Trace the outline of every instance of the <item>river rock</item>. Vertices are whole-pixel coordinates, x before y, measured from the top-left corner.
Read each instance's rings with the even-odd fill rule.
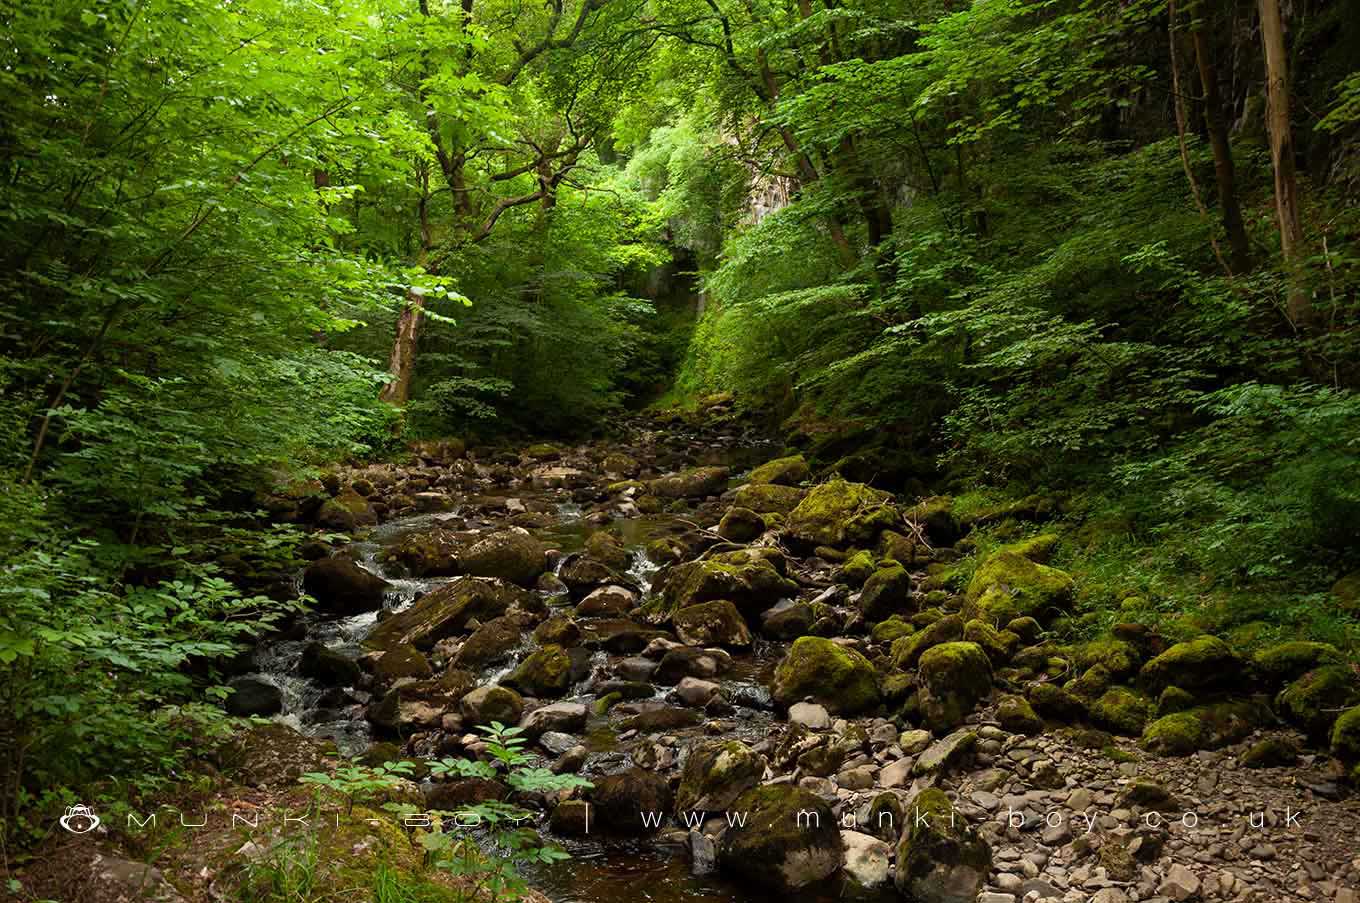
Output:
[[[902,893],[921,903],[974,903],[991,869],[992,857],[990,847],[953,807],[945,793],[937,788],[928,788],[917,795],[908,813],[908,818],[897,847],[896,888]]]
[[[324,644],[314,641],[304,647],[299,664],[299,671],[302,675],[316,680],[328,686],[346,687],[355,685],[359,681],[361,673],[357,663],[338,651],[328,648]]]
[[[921,656],[918,668],[918,677],[921,685],[920,706],[928,726],[938,734],[946,732],[959,725],[991,691],[992,675],[990,662],[980,646],[970,642],[951,642],[932,647]]]
[[[537,649],[524,659],[503,681],[505,685],[513,687],[528,695],[538,697],[554,697],[563,695],[571,686],[572,663],[566,650],[559,646],[549,645]]]
[[[533,739],[548,732],[571,733],[584,729],[588,716],[588,709],[583,703],[559,702],[539,707],[525,714],[519,724],[526,736]]]
[[[388,582],[366,570],[348,557],[330,557],[314,561],[305,569],[303,577],[303,590],[317,600],[318,610],[326,614],[348,616],[382,608],[384,593],[391,587]]]
[[[717,532],[725,539],[740,543],[749,542],[759,537],[765,531],[765,522],[759,514],[748,508],[733,506],[724,515],[719,524]]]
[[[911,608],[911,577],[900,564],[876,569],[865,582],[859,600],[859,607],[866,620],[872,623],[884,620],[892,615],[908,612]]]
[[[364,640],[365,646],[375,649],[385,649],[401,643],[410,643],[421,649],[428,649],[441,639],[461,633],[473,619],[484,623],[504,614],[513,606],[526,611],[543,611],[543,601],[527,591],[503,583],[471,577],[460,577],[427,593],[408,608],[394,614],[379,622]]]
[[[744,611],[759,612],[778,600],[795,592],[798,585],[782,576],[771,561],[765,558],[738,559],[716,558],[679,564],[667,569],[658,578],[656,590],[663,596],[668,610],[673,612],[702,602],[717,600],[727,600]]]
[[[675,802],[677,812],[700,810],[727,810],[740,795],[758,784],[764,771],[764,761],[742,742],[735,740],[714,740],[700,742],[690,746],[680,780]]]
[[[601,830],[630,835],[642,835],[654,833],[671,809],[672,795],[669,784],[663,776],[635,767],[623,772],[593,779],[594,787],[588,793],[592,808],[592,818],[597,821]]]
[[[859,652],[821,637],[802,637],[795,641],[775,671],[773,695],[777,702],[788,706],[809,697],[826,707],[828,711],[839,714],[856,714],[878,706],[880,696],[873,665]]]
[[[620,617],[625,615],[637,605],[637,595],[632,591],[621,586],[607,585],[592,590],[574,609],[574,614],[578,617]]]
[[[523,699],[515,691],[503,686],[489,685],[476,688],[465,695],[460,702],[460,710],[466,724],[472,726],[489,724],[495,722],[510,725],[518,723],[524,707]]]
[[[817,546],[842,547],[853,544],[872,545],[880,531],[899,522],[898,514],[890,503],[891,495],[863,484],[836,479],[815,487],[788,515],[785,526],[785,535],[796,543],[810,549]]]
[[[806,490],[790,486],[748,483],[739,488],[733,498],[734,504],[761,514],[786,514],[794,510],[808,494]]]
[[[649,493],[664,499],[699,498],[720,493],[726,486],[730,472],[727,467],[700,467],[648,481],[647,486]]]
[[[715,600],[689,606],[676,611],[672,618],[672,623],[680,640],[689,645],[704,646],[713,645],[740,648],[750,647],[752,639],[750,630],[741,614],[731,602],[724,600]]]
[[[281,688],[263,678],[251,676],[233,678],[227,685],[233,692],[226,698],[225,705],[228,712],[239,717],[258,716],[268,716],[281,712],[283,707]]]
[[[811,474],[809,466],[804,456],[800,454],[771,460],[754,468],[747,477],[748,482],[754,484],[775,484],[793,486],[808,480]]]
[[[731,804],[732,811],[746,814],[746,825],[730,827],[722,836],[719,846],[719,864],[723,870],[777,892],[792,892],[830,876],[842,866],[844,854],[834,816],[827,802],[806,790],[787,784],[768,784],[746,791]]]
[[[840,835],[844,856],[843,870],[848,881],[853,882],[849,896],[856,896],[866,892],[873,892],[887,885],[889,874],[889,857],[892,849],[888,843],[871,835],[856,831],[842,830]]]
[[[1004,549],[989,556],[978,568],[968,586],[966,594],[968,615],[989,623],[1005,623],[1019,617],[1042,618],[1065,607],[1071,601],[1074,585],[1071,576],[1063,571],[1034,562],[1019,551]]]
[[[501,579],[521,586],[532,587],[535,581],[548,567],[543,547],[523,529],[512,528],[491,534],[458,554],[458,565],[467,575]]]

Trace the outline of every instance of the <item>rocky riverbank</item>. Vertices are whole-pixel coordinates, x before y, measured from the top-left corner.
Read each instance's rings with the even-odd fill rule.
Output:
[[[680,850],[695,882],[674,899],[765,899],[772,893],[949,903],[1041,901],[1357,900],[1360,803],[1350,795],[1360,756],[1360,672],[1330,645],[1295,641],[1246,653],[1211,635],[1175,641],[1138,622],[1138,599],[1126,602],[1127,620],[1096,636],[1073,631],[1073,577],[1050,564],[1065,535],[1044,498],[961,517],[947,497],[905,498],[812,469],[736,430],[644,426],[606,442],[470,451],[457,441],[419,445],[410,464],[342,468],[267,500],[276,515],[355,534],[352,544],[309,543],[301,585],[318,600],[317,613],[263,648],[228,704],[239,714],[273,715],[368,762],[485,754],[478,727],[495,721],[522,726],[544,768],[585,775],[594,787],[557,795],[517,794],[500,782],[472,777],[420,781],[409,797],[438,810],[487,799],[513,799],[541,814],[541,824],[579,857],[534,879],[556,899],[629,899],[626,887],[572,880],[603,865],[590,851]],[[1001,524],[1013,539],[979,552],[978,532]],[[291,778],[257,772],[258,783],[277,786]]]

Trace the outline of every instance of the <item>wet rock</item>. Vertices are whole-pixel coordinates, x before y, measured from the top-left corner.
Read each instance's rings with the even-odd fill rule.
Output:
[[[314,561],[305,569],[303,577],[303,590],[318,601],[318,610],[326,614],[349,615],[376,610],[382,607],[384,593],[391,587],[388,582],[366,570],[347,557],[332,557]]]
[[[399,563],[408,573],[418,577],[454,576],[460,573],[456,555],[467,537],[441,527],[432,530],[408,535],[383,553],[383,561]]]
[[[720,695],[721,686],[717,683],[687,676],[681,680],[676,688],[676,694],[686,705],[695,707],[702,708]]]
[[[453,659],[454,666],[475,671],[505,659],[522,643],[527,625],[520,619],[507,615],[488,621],[476,629],[461,646]]]
[[[991,869],[992,857],[990,847],[954,810],[948,798],[938,788],[928,788],[915,797],[909,819],[897,847],[897,868],[895,883],[899,891],[922,903],[974,903]]]
[[[553,774],[572,774],[579,773],[584,767],[589,757],[589,751],[585,746],[575,745],[561,754],[550,767]]]
[[[316,680],[325,685],[342,687],[355,685],[359,681],[361,673],[357,663],[340,652],[333,650],[318,642],[311,642],[303,650],[298,668],[302,675]]]
[[[773,484],[795,486],[810,478],[810,469],[804,457],[800,454],[771,460],[753,469],[747,478],[750,484]]]
[[[464,631],[471,621],[487,622],[506,613],[512,606],[530,612],[543,610],[542,601],[532,594],[513,586],[471,577],[461,577],[424,595],[411,606],[380,621],[364,641],[365,646],[374,649],[386,649],[402,643],[410,643],[421,649],[429,649],[440,640]]]
[[[610,585],[597,588],[590,592],[576,607],[574,612],[577,617],[620,617],[625,615],[636,606],[637,598],[635,593],[623,587]]]
[[[665,499],[700,498],[721,493],[726,487],[730,472],[727,467],[700,467],[646,482],[648,491],[652,495]]]
[[[585,728],[588,716],[587,706],[580,703],[560,702],[539,707],[525,714],[519,724],[527,738],[534,739],[548,732],[567,733],[579,732]]]
[[[226,699],[224,706],[230,714],[241,717],[274,715],[282,711],[283,705],[281,690],[274,684],[262,678],[249,676],[232,678],[227,685],[233,692]]]
[[[338,531],[349,532],[360,526],[369,526],[377,523],[377,517],[366,500],[351,488],[347,487],[333,498],[328,499],[323,502],[314,519],[318,526]]]
[[[628,619],[607,619],[586,622],[585,643],[592,648],[600,648],[617,654],[629,654],[641,651],[657,638],[667,636],[664,631],[642,625]]]
[[[500,579],[526,587],[532,587],[539,575],[548,569],[543,547],[526,531],[518,528],[495,532],[459,553],[458,565],[466,575]]]
[[[441,727],[445,713],[456,707],[458,703],[476,684],[470,673],[456,669],[451,669],[436,679],[401,684],[373,700],[366,708],[366,717],[375,725],[388,731],[404,735],[417,731]]]
[[[559,646],[549,645],[537,649],[524,659],[503,681],[505,685],[515,688],[527,695],[537,697],[554,697],[564,695],[571,686],[572,663],[567,651]]]
[[[625,680],[635,682],[645,682],[650,680],[658,667],[658,663],[647,658],[639,656],[623,659],[614,666],[615,673]]]
[[[719,845],[719,864],[724,871],[779,892],[794,891],[828,877],[842,866],[844,853],[833,813],[825,801],[803,789],[784,784],[755,787],[737,798],[730,807],[735,811],[748,813],[746,826],[729,828],[723,835]]]
[[[619,573],[600,560],[588,555],[577,554],[568,556],[559,572],[559,577],[574,599],[583,599],[597,588],[608,585],[624,585],[629,582]]]
[[[690,746],[680,780],[675,801],[677,812],[700,810],[725,810],[732,806],[738,796],[757,785],[764,770],[764,761],[744,744],[736,740],[715,740],[699,742]]]
[[[465,695],[460,702],[460,710],[466,724],[473,726],[490,724],[494,722],[510,725],[518,723],[525,705],[519,694],[507,687],[490,685],[476,688]]]
[[[592,808],[592,817],[601,830],[622,834],[643,835],[654,833],[658,827],[658,820],[671,810],[672,796],[669,784],[663,776],[635,767],[623,772],[593,779],[594,786],[588,793]]]
[[[741,614],[733,604],[726,600],[715,600],[679,608],[672,617],[672,623],[680,640],[686,644],[701,646],[715,645],[739,648],[750,647],[752,638],[749,629]]]
[[[831,727],[831,718],[825,707],[815,703],[800,702],[789,706],[788,719],[791,723],[803,725],[811,730],[825,730]]]
[[[653,674],[653,680],[660,685],[673,686],[685,677],[696,677],[706,679],[717,676],[729,666],[730,660],[718,654],[716,650],[699,649],[692,647],[680,647],[666,652]]]
[[[533,632],[533,639],[540,645],[556,644],[565,648],[577,645],[581,639],[581,631],[576,622],[569,618],[559,615],[555,615],[537,626]]]
[[[809,549],[818,546],[842,547],[853,544],[872,545],[881,531],[898,523],[899,519],[896,510],[890,503],[891,495],[861,483],[853,483],[838,479],[816,486],[788,515],[785,526],[785,536]]]
[[[691,859],[691,875],[702,876],[711,874],[717,870],[717,845],[715,840],[703,832],[696,829],[690,829],[688,836]]]
[[[398,644],[389,649],[376,659],[373,665],[373,673],[378,683],[383,686],[389,685],[402,678],[410,678],[423,679],[432,676],[432,669],[427,659],[417,648],[410,644]]]
[[[921,657],[918,668],[921,689],[920,704],[928,726],[937,733],[944,733],[959,725],[990,692],[992,679],[990,664],[981,647],[974,643],[952,642],[930,648]]]
[[[645,711],[625,719],[619,725],[620,732],[632,730],[644,733],[677,730],[698,725],[704,722],[704,716],[695,709],[663,706]]]
[[[601,530],[593,533],[586,539],[585,550],[590,557],[603,563],[609,567],[621,571],[627,570],[631,562],[631,557],[623,543],[618,537],[611,533]]]
[[[588,834],[591,826],[590,804],[586,801],[573,799],[560,802],[552,811],[549,821],[550,828],[554,833],[565,836],[583,836]]]
[[[820,637],[802,637],[795,641],[776,669],[772,691],[777,702],[787,705],[809,698],[824,705],[829,711],[840,714],[854,714],[877,707],[880,698],[876,675],[871,663],[857,651]]]

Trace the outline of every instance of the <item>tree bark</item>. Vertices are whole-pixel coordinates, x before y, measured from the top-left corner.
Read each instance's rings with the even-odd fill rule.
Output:
[[[1282,16],[1278,0],[1259,0],[1262,39],[1266,66],[1267,122],[1274,173],[1275,201],[1280,234],[1281,250],[1290,281],[1287,310],[1290,321],[1297,327],[1305,328],[1311,324],[1313,316],[1311,300],[1301,283],[1300,267],[1303,254],[1303,246],[1290,119],[1290,106]]]
[[[1215,171],[1222,222],[1228,238],[1231,268],[1234,274],[1246,272],[1251,266],[1250,244],[1245,230],[1235,183],[1235,170],[1215,68],[1208,41],[1202,26],[1191,31],[1199,73],[1204,94],[1204,115],[1215,163]]]
[[[392,379],[381,389],[379,399],[402,407],[409,400],[411,383],[414,375],[419,336],[423,320],[424,295],[413,291],[408,291],[405,304],[398,320],[396,335],[389,360],[389,372]]]

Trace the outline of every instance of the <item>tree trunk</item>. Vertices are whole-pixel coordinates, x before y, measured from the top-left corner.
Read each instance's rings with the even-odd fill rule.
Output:
[[[413,291],[408,291],[405,304],[398,320],[396,335],[389,360],[389,372],[392,379],[381,389],[379,399],[402,407],[409,399],[411,382],[414,374],[419,335],[423,319],[424,296]]]
[[[1204,116],[1215,162],[1215,171],[1222,221],[1229,241],[1231,269],[1235,274],[1249,271],[1251,263],[1250,245],[1244,226],[1235,183],[1235,171],[1215,68],[1207,38],[1202,27],[1196,27],[1192,34],[1197,63],[1204,94]]]
[[[1292,323],[1298,328],[1310,325],[1313,313],[1311,302],[1301,283],[1300,265],[1303,251],[1303,242],[1299,211],[1291,128],[1286,59],[1282,19],[1279,0],[1259,0],[1262,39],[1266,65],[1267,121],[1274,172],[1275,198],[1282,254],[1290,282],[1287,312]]]

